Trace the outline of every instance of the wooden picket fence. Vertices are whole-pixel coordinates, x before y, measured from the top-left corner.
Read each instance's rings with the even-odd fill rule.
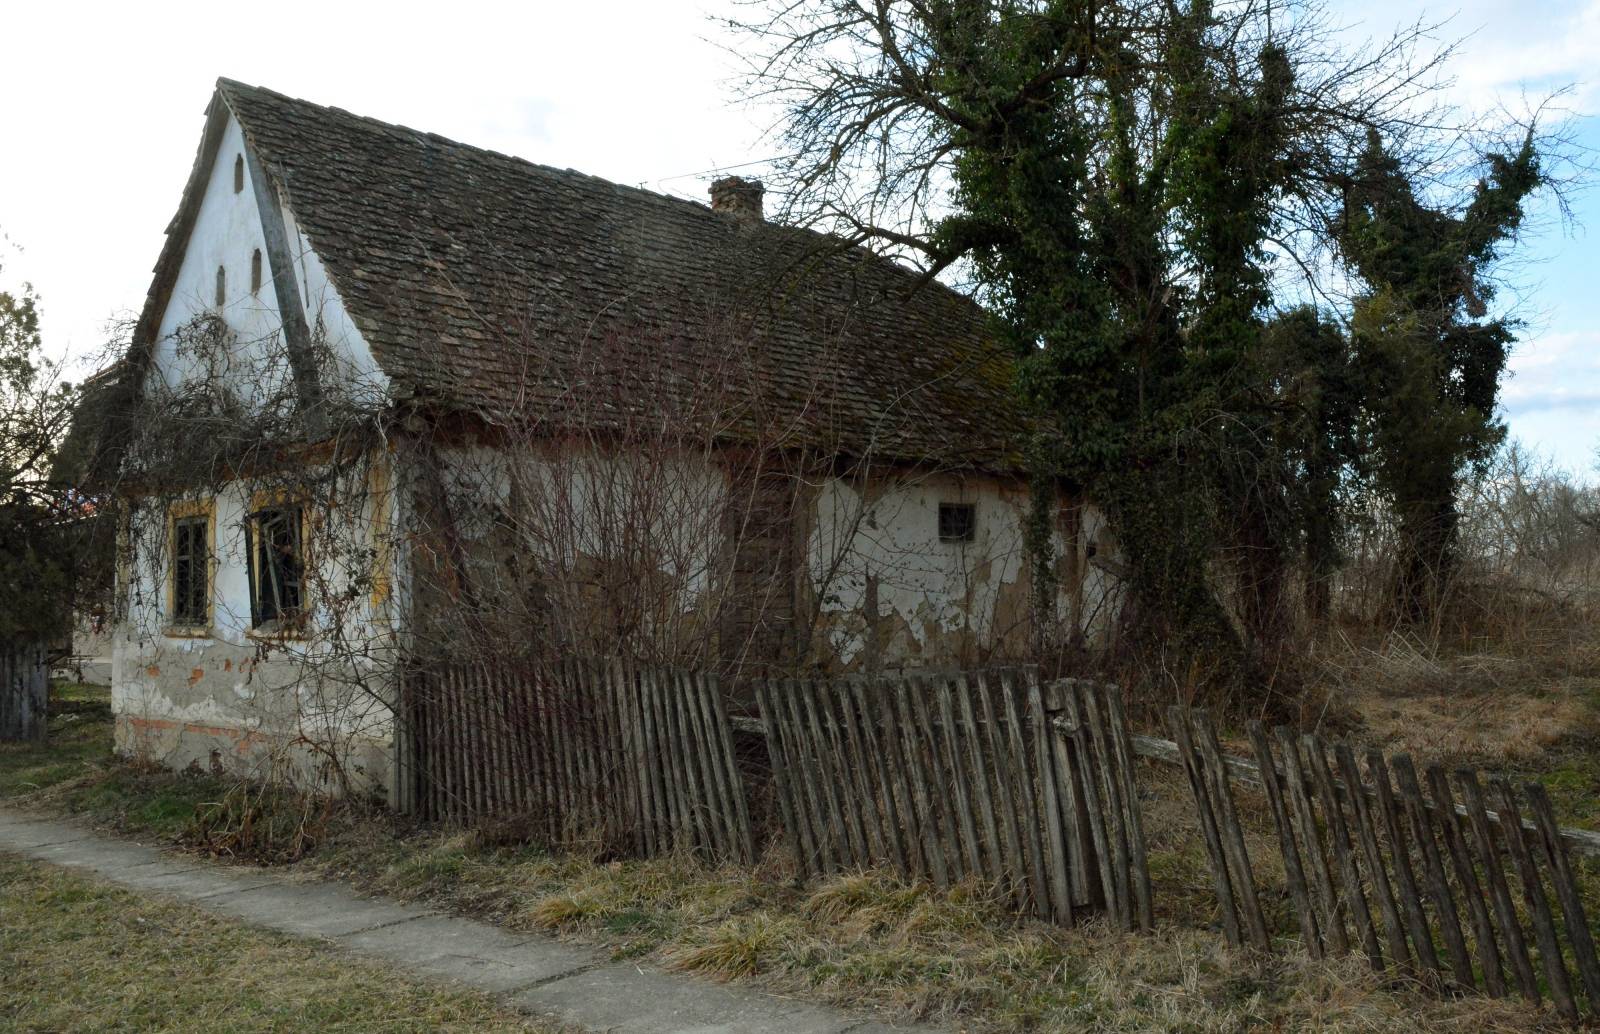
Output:
[[[1152,904],[1130,743],[1118,691],[1071,680],[1044,686],[1031,671],[996,671],[938,676],[769,681],[757,685],[757,699],[772,764],[779,809],[804,874],[885,865],[943,888],[968,877],[1006,888],[1017,908],[1062,923],[1089,912],[1105,911],[1126,929],[1151,927]]]
[[[483,662],[412,666],[402,680],[402,700],[409,740],[412,809],[423,819],[460,823],[494,819],[511,821],[548,844],[582,844],[646,858],[686,845],[708,857],[749,863],[755,854],[744,785],[737,768],[722,695],[714,676],[617,662],[571,661],[554,665]]]
[[[1428,766],[1421,781],[1409,756],[1367,751],[1363,773],[1350,746],[1275,728],[1271,738],[1258,722],[1247,729],[1256,756],[1255,779],[1263,787],[1280,845],[1288,889],[1307,950],[1315,956],[1360,950],[1378,971],[1392,966],[1441,989],[1482,989],[1499,998],[1513,989],[1537,1005],[1547,994],[1557,1013],[1570,1023],[1580,1022],[1579,993],[1587,998],[1589,1016],[1600,1018],[1600,962],[1567,851],[1575,832],[1558,829],[1545,787],[1526,783],[1521,796],[1533,820],[1525,824],[1518,795],[1505,779],[1490,779],[1487,792],[1475,770],[1456,770],[1453,782],[1439,766]],[[1214,725],[1204,712],[1173,709],[1167,717],[1193,793],[1226,935],[1231,941],[1269,948],[1270,941],[1229,779],[1250,767],[1221,754]]]

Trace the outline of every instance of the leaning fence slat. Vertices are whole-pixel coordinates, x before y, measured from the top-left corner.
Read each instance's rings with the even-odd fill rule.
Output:
[[[1131,881],[1139,928],[1146,931],[1154,929],[1153,898],[1138,790],[1135,780],[1133,764],[1134,751],[1130,739],[1126,716],[1123,709],[1120,689],[1114,685],[1104,685],[1102,689],[1113,735],[1113,747],[1117,762],[1118,773],[1123,785],[1124,823],[1130,851]]]
[[[803,816],[802,822],[810,831],[811,845],[807,867],[809,871],[817,873],[834,871],[831,853],[833,849],[829,827],[823,814],[824,808],[809,759],[808,747],[795,700],[795,684],[792,679],[771,682],[770,688],[785,736],[792,783],[796,788],[796,802]]]
[[[1246,730],[1260,764],[1269,810],[1278,833],[1280,848],[1285,867],[1286,879],[1305,946],[1313,958],[1323,958],[1323,950],[1314,910],[1301,864],[1298,845],[1285,803],[1283,790],[1263,724],[1254,720],[1247,723]]]
[[[668,836],[676,850],[692,837],[692,820],[684,793],[683,783],[677,767],[675,740],[669,717],[670,680],[667,670],[651,666],[647,675],[647,699],[651,714],[651,726],[657,752],[654,757],[654,763],[660,774],[661,784],[667,804],[667,822]]]
[[[855,769],[843,748],[843,741],[834,703],[833,686],[817,681],[808,681],[808,703],[813,705],[809,712],[814,722],[819,723],[816,733],[823,763],[822,768],[824,775],[838,790],[841,820],[845,828],[848,857],[852,865],[864,868],[874,863],[874,858],[866,831],[867,819],[862,815],[867,798],[857,780]]]
[[[1456,814],[1453,796],[1443,769],[1435,764],[1427,767],[1423,773],[1433,800],[1433,813],[1437,816],[1453,872],[1470,916],[1479,969],[1482,973],[1485,987],[1492,997],[1504,997],[1506,990],[1501,961],[1486,900],[1471,857],[1467,850],[1460,817]]]
[[[880,731],[880,757],[889,773],[902,826],[913,878],[933,879],[932,855],[912,788],[912,781],[907,769],[903,740],[905,733],[896,713],[894,686],[889,680],[879,679],[873,683],[872,701],[875,705],[874,723]]]
[[[1523,931],[1511,894],[1484,801],[1484,795],[1475,771],[1463,767],[1455,772],[1473,833],[1473,845],[1488,886],[1500,937],[1522,996],[1537,1005],[1543,998]],[[1502,827],[1501,834],[1508,832]]]
[[[632,768],[635,840],[642,855],[648,856],[661,853],[654,826],[655,801],[649,776],[650,758],[644,739],[643,718],[638,705],[637,672],[633,665],[619,661],[615,668],[615,682],[625,734],[624,754]]]
[[[1221,759],[1221,750],[1214,724],[1206,710],[1195,710],[1194,716],[1197,744],[1208,775],[1216,810],[1213,815],[1217,822],[1223,853],[1233,871],[1231,883],[1236,903],[1242,910],[1250,940],[1257,947],[1264,950],[1270,948],[1270,940],[1254,885],[1254,876],[1227,773]]]
[[[1382,970],[1383,962],[1376,929],[1367,903],[1352,847],[1348,825],[1327,760],[1325,749],[1319,737],[1309,734],[1302,737],[1302,746],[1323,810],[1327,837],[1331,842],[1345,892],[1343,898],[1347,903],[1364,951],[1374,969]]]
[[[952,786],[955,808],[967,855],[968,870],[975,878],[987,880],[990,875],[985,871],[973,808],[973,793],[964,761],[961,740],[971,740],[975,733],[971,728],[958,726],[955,715],[954,698],[950,678],[937,678],[934,683],[938,711],[942,726],[942,739],[948,767],[952,777]],[[981,769],[974,767],[971,775],[981,778]]]
[[[1537,868],[1523,836],[1517,834],[1521,827],[1520,813],[1510,783],[1503,779],[1493,779],[1491,788],[1498,811],[1505,822],[1505,841],[1515,869],[1523,886],[1524,896],[1530,913],[1551,999],[1557,1011],[1567,1022],[1575,1024],[1579,1018],[1570,982],[1559,944],[1552,915]]]
[[[850,777],[850,791],[856,798],[863,817],[869,853],[875,864],[884,861],[897,865],[904,871],[903,863],[897,863],[888,843],[888,828],[893,820],[885,818],[872,759],[858,721],[851,685],[842,680],[829,686],[827,692],[832,698],[844,746],[841,764]]]
[[[1364,788],[1354,754],[1348,744],[1338,743],[1335,747],[1335,758],[1346,787],[1352,789],[1350,796],[1356,821],[1355,828],[1365,861],[1370,883],[1383,920],[1385,942],[1391,959],[1397,967],[1408,967],[1411,962],[1406,931],[1384,861],[1379,841],[1380,820]]]
[[[1099,864],[1094,875],[1098,881],[1098,894],[1108,909],[1117,910],[1117,885],[1110,869],[1110,852],[1106,834],[1106,805],[1101,796],[1101,787],[1093,772],[1104,762],[1094,748],[1094,734],[1090,708],[1090,693],[1094,692],[1085,682],[1070,683],[1067,693],[1067,716],[1072,722],[1072,745],[1077,753],[1078,768],[1083,774],[1083,798],[1088,819],[1088,834],[1091,851]]]
[[[1075,682],[1067,686],[1068,715],[1075,726],[1074,738],[1078,767],[1081,774],[1089,829],[1102,895],[1106,908],[1116,914],[1118,922],[1126,929],[1131,923],[1128,907],[1126,882],[1118,880],[1127,865],[1125,849],[1118,851],[1112,847],[1113,830],[1107,828],[1109,816],[1115,809],[1111,801],[1112,781],[1099,779],[1110,760],[1092,689],[1087,683]]]
[[[688,764],[695,777],[690,781],[699,799],[698,811],[704,818],[708,850],[720,854],[727,851],[733,840],[732,827],[730,820],[731,801],[724,804],[715,766],[716,754],[711,748],[713,734],[701,714],[700,705],[703,692],[703,676],[686,671],[679,674],[680,693],[678,699],[689,751]]]
[[[893,768],[887,755],[876,704],[882,695],[874,693],[869,697],[870,685],[860,677],[847,680],[846,688],[854,705],[854,727],[861,737],[862,751],[870,770],[880,811],[883,817],[882,841],[890,859],[901,873],[915,874],[917,867],[915,846],[908,847],[903,829],[908,828],[902,818],[901,809],[895,795]]]
[[[1230,944],[1241,945],[1243,941],[1227,864],[1207,783],[1206,774],[1194,747],[1189,717],[1179,706],[1168,709],[1168,719],[1185,773],[1189,781],[1209,859],[1224,932]]]
[[[932,878],[937,888],[947,889],[951,883],[940,827],[934,809],[932,795],[925,776],[925,764],[922,754],[922,737],[912,711],[910,686],[904,678],[892,681],[896,720],[906,776],[909,782],[919,820],[920,839],[927,854]]]
[[[773,776],[774,785],[782,826],[793,854],[799,874],[803,878],[812,872],[812,850],[808,823],[804,820],[803,806],[799,803],[795,769],[786,752],[785,739],[781,733],[782,718],[772,698],[772,685],[767,679],[759,679],[753,685]]]
[[[635,798],[637,783],[632,774],[631,755],[627,748],[630,731],[624,710],[624,698],[620,689],[620,661],[601,661],[595,665],[595,675],[608,721],[608,739],[607,763],[609,791],[607,795],[611,805],[610,820],[614,825],[610,838],[622,849],[629,849],[637,831],[633,821],[638,807]]]
[[[1591,1013],[1600,1016],[1600,966],[1591,929],[1559,831],[1547,790],[1539,783],[1529,783],[1524,788],[1534,820],[1539,832],[1538,840],[1564,915],[1564,923],[1580,979],[1585,989]]]
[[[969,779],[985,849],[984,854],[987,863],[986,878],[996,886],[1003,886],[1008,878],[1007,866],[1004,860],[999,830],[989,785],[990,766],[984,760],[982,745],[984,738],[974,714],[971,685],[965,676],[957,675],[953,695],[959,709],[964,731],[962,738],[966,747]]]
[[[930,805],[929,818],[935,829],[952,882],[958,881],[966,875],[961,843],[948,792],[949,779],[942,769],[941,754],[937,741],[938,733],[926,704],[931,690],[925,678],[902,678],[900,682],[910,706],[912,741],[916,751],[914,774],[926,791],[926,799]]]
[[[1469,989],[1475,986],[1474,973],[1452,894],[1444,870],[1430,819],[1412,761],[1408,755],[1398,754],[1391,759],[1405,809],[1410,819],[1415,840],[1424,865],[1424,877],[1450,961],[1450,967],[1458,986]]]
[[[1019,908],[1025,908],[1032,898],[1029,873],[1034,871],[1030,866],[1031,853],[1023,847],[1024,829],[1018,822],[1018,802],[1013,790],[1011,758],[1015,755],[1008,754],[1000,710],[996,706],[991,690],[989,677],[980,673],[974,677],[984,735],[993,768],[995,794],[1004,847],[1004,855],[1012,878],[1012,890]]]
[[[836,816],[830,816],[813,755],[812,745],[808,741],[806,724],[803,718],[797,680],[785,679],[775,685],[776,697],[790,731],[790,759],[804,791],[803,797],[814,837],[813,867],[827,873],[837,872],[840,867],[837,854],[841,831],[834,827]]]
[[[1377,793],[1378,810],[1390,835],[1391,859],[1400,901],[1405,915],[1419,972],[1429,979],[1439,979],[1441,972],[1437,951],[1427,920],[1421,906],[1422,897],[1411,861],[1406,831],[1390,780],[1388,766],[1380,752],[1372,750],[1367,753],[1368,771]]]
[[[1009,754],[1005,756],[1007,773],[1013,779],[1017,829],[1024,839],[1028,857],[1029,887],[1035,914],[1041,918],[1048,918],[1053,914],[1046,870],[1044,839],[1042,825],[1037,819],[1041,812],[1027,761],[1029,754],[1025,745],[1025,727],[1014,684],[1010,679],[996,674],[993,678],[1003,711],[1005,732]]]
[[[1075,765],[1067,741],[1057,734],[1049,713],[1057,701],[1043,697],[1039,714],[1040,730],[1050,762],[1050,769],[1064,826],[1065,850],[1063,861],[1067,868],[1068,900],[1075,906],[1092,908],[1098,898],[1104,897],[1106,908],[1115,913],[1117,901],[1114,885],[1105,885],[1101,877],[1116,874],[1107,871],[1109,843],[1106,826],[1109,816],[1098,807],[1089,803],[1095,790],[1091,772],[1081,758]],[[1076,685],[1068,680],[1051,688],[1072,700]],[[1037,673],[1029,669],[1029,682],[1038,683]],[[1095,843],[1095,824],[1100,829],[1100,844]]]
[[[1334,886],[1320,830],[1316,820],[1298,743],[1289,728],[1280,726],[1273,729],[1284,765],[1283,775],[1286,794],[1304,849],[1304,856],[1321,909],[1319,928],[1325,940],[1327,950],[1334,954],[1346,954],[1351,949],[1344,921],[1344,909]]]
[[[1068,884],[1068,872],[1070,865],[1062,823],[1052,756],[1048,740],[1048,716],[1043,705],[1042,694],[1037,678],[1030,673],[1024,677],[1028,710],[1031,717],[1032,760],[1037,778],[1042,810],[1041,819],[1045,827],[1045,853],[1052,913],[1057,922],[1070,922],[1072,918],[1071,896]],[[1007,673],[1001,673],[1002,683],[1013,677]]]

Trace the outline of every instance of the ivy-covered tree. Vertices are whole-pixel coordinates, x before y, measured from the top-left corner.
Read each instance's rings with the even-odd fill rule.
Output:
[[[1315,4],[1040,0],[812,0],[779,4],[771,21],[748,27],[763,43],[753,92],[787,103],[792,215],[827,225],[850,243],[875,243],[924,261],[930,276],[958,269],[995,313],[1022,362],[1022,389],[1037,407],[1048,476],[1081,486],[1116,529],[1129,593],[1123,642],[1140,643],[1152,677],[1182,690],[1262,691],[1276,671],[1272,640],[1283,635],[1288,565],[1309,552],[1325,573],[1333,554],[1333,508],[1348,450],[1331,424],[1347,415],[1344,352],[1318,357],[1324,327],[1291,323],[1269,332],[1282,270],[1311,269],[1329,246],[1348,172],[1371,128],[1400,137],[1427,103],[1430,60],[1412,60],[1421,28],[1356,53],[1342,52]]]
[[[1518,328],[1516,321],[1490,312],[1496,289],[1491,273],[1523,222],[1525,202],[1544,180],[1531,132],[1513,153],[1486,155],[1486,171],[1462,209],[1431,201],[1419,193],[1401,162],[1374,131],[1352,174],[1340,230],[1342,251],[1366,288],[1353,313],[1354,343],[1368,379],[1375,485],[1394,513],[1398,541],[1393,598],[1397,616],[1414,621],[1427,617],[1454,572],[1458,490],[1463,472],[1486,464],[1506,433],[1497,413],[1500,384]]]

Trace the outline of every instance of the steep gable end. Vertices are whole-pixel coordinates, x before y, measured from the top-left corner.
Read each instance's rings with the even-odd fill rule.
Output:
[[[517,159],[223,79],[218,92],[238,115],[246,137],[275,177],[396,392],[498,421],[563,419],[571,410],[692,409],[710,383],[731,411],[760,413],[823,449],[980,466],[1014,466],[1025,419],[1012,389],[1013,365],[977,305],[939,284],[921,284],[914,272],[808,231],[740,219],[700,205]]]
[[[313,248],[305,240],[275,184],[257,189],[263,173],[236,118],[219,93],[208,109],[202,141],[178,211],[167,230],[167,238],[130,351],[131,394],[196,385],[236,394],[245,405],[260,406],[276,401],[305,409],[307,380],[318,393],[327,390],[381,404],[388,384]],[[292,327],[298,320],[301,351],[309,360],[296,369]],[[320,438],[327,428],[308,424],[308,437]],[[276,222],[277,249],[266,231]]]

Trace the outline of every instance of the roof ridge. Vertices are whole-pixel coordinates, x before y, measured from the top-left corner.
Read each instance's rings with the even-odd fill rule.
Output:
[[[611,188],[642,196],[655,201],[687,206],[715,215],[709,204],[689,198],[660,192],[610,179],[570,167],[563,168],[467,142],[435,132],[360,114],[341,107],[292,96],[267,87],[251,84],[219,75],[215,86],[225,93],[237,90],[266,95],[281,101],[339,115],[388,132],[404,133],[434,140],[449,146],[516,163],[547,173],[580,177]],[[770,227],[814,234],[820,237],[832,236],[807,228],[769,222]]]
[[[215,85],[220,92],[241,91],[262,95],[284,102],[334,114],[389,133],[409,134],[415,137],[434,140],[448,146],[524,166],[544,174],[579,178],[608,189],[643,198],[652,203],[687,208],[701,216],[726,217],[703,202],[623,183],[570,167],[562,168],[462,141],[437,133],[364,115],[336,106],[291,96],[270,88],[219,76]],[[922,272],[889,256],[879,254],[859,243],[834,249],[836,254],[845,256],[858,252],[862,257],[876,261],[910,279],[922,279]],[[833,233],[802,226],[763,221],[761,230],[809,236],[834,245],[844,245],[844,240]],[[922,286],[950,292],[965,299],[965,295],[936,280],[931,280]],[[235,109],[235,116],[243,119]]]
[[[908,459],[936,457],[1015,467],[1013,431],[1027,420],[1010,388],[1014,360],[973,297],[836,234],[774,223],[744,223],[698,202],[548,165],[221,77],[208,124],[236,117],[249,147],[288,178],[295,220],[381,369],[399,389],[428,392],[438,405],[488,415],[559,413],[579,386],[601,406],[695,406],[692,389],[706,377],[723,377],[730,405],[785,427],[795,441],[844,450],[869,449]]]

